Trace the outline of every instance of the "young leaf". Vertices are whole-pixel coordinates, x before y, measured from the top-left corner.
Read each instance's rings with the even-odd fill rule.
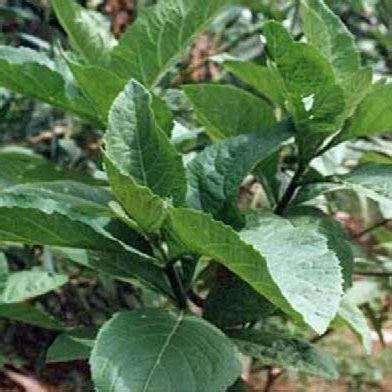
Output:
[[[304,321],[319,333],[323,333],[336,314],[342,291],[340,266],[336,256],[328,248],[326,239],[319,234],[306,230],[294,228],[289,222],[277,217],[261,219],[257,227],[241,232],[240,236],[229,227],[220,222],[214,220],[208,215],[193,210],[181,209],[170,209],[167,229],[172,237],[190,251],[209,257],[221,263],[245,281],[255,290],[264,296],[275,305],[298,321]]]
[[[327,6],[323,0],[301,0],[301,5],[300,9],[303,22],[303,27],[307,40],[317,47],[333,64],[337,77],[342,81],[360,68],[360,53],[356,46],[354,37],[337,15],[334,14]]]
[[[125,388],[134,392],[153,391],[222,391],[232,384],[241,373],[241,366],[233,345],[225,335],[213,326],[199,317],[157,309],[147,309],[117,314],[100,329],[90,360],[93,378],[97,392],[106,392],[110,390],[114,392],[123,392]]]
[[[68,276],[60,274],[52,274],[42,271],[22,271],[20,272],[15,272],[10,274],[7,280],[4,290],[1,295],[1,302],[6,303],[22,302],[29,299],[45,294],[62,286],[68,282]]]
[[[172,198],[175,204],[180,204],[184,201],[186,189],[185,172],[181,158],[167,136],[158,126],[151,108],[152,99],[150,93],[140,84],[132,79],[127,85],[124,90],[115,101],[111,109],[109,117],[109,128],[106,134],[106,154],[111,161],[121,172],[130,176],[140,185],[149,187],[155,194],[163,198]]]
[[[50,104],[72,112],[94,124],[98,124],[95,110],[85,98],[75,85],[69,80],[68,75],[61,72],[55,63],[43,54],[27,48],[17,48],[5,46],[0,46],[0,85],[15,92],[36,98]]]
[[[113,193],[125,211],[136,223],[141,229],[148,233],[152,233],[158,231],[162,225],[166,215],[165,203],[160,197],[156,195],[147,187],[139,184],[130,176],[121,171],[107,156],[104,156],[105,164],[105,169],[108,175]]]
[[[46,362],[49,363],[68,362],[78,360],[87,360],[89,357],[91,352],[98,332],[97,328],[93,327],[91,328],[86,328],[76,329],[59,335],[48,349],[46,356]]]
[[[371,354],[372,344],[372,339],[371,332],[367,323],[366,319],[359,308],[351,302],[349,294],[342,299],[338,313],[338,318],[348,325],[352,330],[358,337],[362,343],[365,350],[367,354]]]
[[[279,78],[273,70],[273,69],[250,62],[247,62],[239,60],[230,59],[222,62],[223,67],[230,72],[236,77],[255,89],[256,91],[260,93],[268,99],[274,104],[280,106],[284,106],[284,98],[282,92],[282,87],[280,84]]]
[[[308,207],[290,208],[285,215],[295,226],[305,228],[316,231],[323,235],[327,238],[329,248],[334,251],[341,264],[345,287],[346,290],[352,285],[352,275],[354,267],[354,258],[347,234],[339,223],[316,208]]]
[[[307,159],[314,154],[327,136],[341,128],[343,115],[345,108],[344,92],[336,80],[333,68],[327,59],[312,45],[294,42],[283,26],[276,22],[266,22],[263,30],[267,40],[267,48],[268,54],[272,61],[272,66],[278,70],[282,80],[288,111],[292,114],[299,132],[298,142],[300,145],[301,159]]]
[[[110,22],[101,14],[97,12],[83,8],[75,0],[69,0],[65,2],[62,0],[52,0],[52,5],[61,24],[66,31],[72,47],[90,64],[100,64],[105,65],[109,62],[111,50],[116,46],[117,42],[110,31]]]
[[[303,372],[335,380],[338,376],[338,371],[335,362],[331,356],[323,352],[315,346],[305,341],[292,337],[253,330],[244,330],[230,333],[230,336],[243,354],[260,360],[264,364],[276,365],[285,368],[291,368]]]
[[[187,165],[188,184],[187,207],[203,210],[210,213],[217,219],[230,223],[227,218],[231,218],[239,214],[236,202],[240,185],[246,176],[262,161],[279,149],[282,143],[294,135],[294,128],[290,121],[280,123],[266,132],[262,136],[250,135],[242,135],[230,138],[208,147]]]
[[[363,136],[371,136],[392,131],[392,84],[384,83],[379,82],[373,86],[369,93],[359,105],[355,113],[342,132],[339,139],[342,141]]]
[[[246,91],[230,85],[214,85],[189,85],[184,87],[184,90],[194,107],[199,120],[205,128],[205,132],[214,140],[218,140],[233,136],[244,134],[254,134],[261,135],[276,122],[272,109],[266,102],[247,92]]]
[[[63,331],[65,328],[56,320],[50,316],[44,313],[33,306],[25,303],[14,303],[6,304],[0,303],[0,318],[4,318],[13,321],[21,322],[30,325],[36,326],[42,328],[60,331]]]
[[[272,314],[276,308],[262,296],[253,289],[248,284],[231,273],[227,273],[227,276],[219,276],[215,282],[206,299],[203,308],[203,317],[214,324],[221,328],[233,327],[240,326],[266,318]]]
[[[167,0],[158,2],[156,6],[145,8],[139,16],[137,21],[125,32],[118,45],[112,52],[112,70],[127,79],[133,78],[147,86],[152,86],[158,83],[161,78],[175,63],[189,46],[190,42],[211,22],[217,13],[223,6],[232,4],[233,0],[203,0],[196,2],[192,0]]]

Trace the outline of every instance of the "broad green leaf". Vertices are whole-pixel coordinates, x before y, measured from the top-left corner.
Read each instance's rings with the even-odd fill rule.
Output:
[[[153,193],[149,188],[143,185],[139,185],[132,177],[126,174],[119,168],[105,155],[105,169],[108,175],[112,191],[115,196],[125,211],[129,216],[143,231],[150,233],[158,231],[162,225],[166,215],[166,210],[164,201],[158,196]]]
[[[345,285],[345,289],[349,288],[352,283],[352,275],[354,267],[354,258],[347,234],[339,223],[316,208],[308,207],[290,208],[285,215],[295,226],[317,231],[327,238],[329,248],[333,250],[340,262]]]
[[[319,333],[323,333],[336,314],[342,291],[340,266],[336,256],[328,248],[326,238],[317,233],[307,230],[294,228],[289,222],[277,217],[261,219],[257,227],[241,232],[240,236],[229,227],[220,222],[213,220],[209,215],[189,209],[171,209],[169,213],[167,229],[174,240],[183,245],[188,251],[209,257],[221,263],[245,281],[255,290],[298,321],[304,321]]]
[[[345,175],[329,177],[328,182],[306,185],[301,189],[296,198],[295,202],[299,204],[323,194],[340,190],[350,190],[367,197],[377,202],[387,205],[392,203],[392,165],[388,164],[378,164],[366,163],[355,168],[349,173]]]
[[[0,303],[0,318],[4,318],[13,321],[21,322],[27,324],[47,329],[56,330],[61,331],[65,329],[59,322],[50,316],[31,305],[24,303],[14,303],[6,304]]]
[[[4,193],[0,195],[0,241],[16,243],[50,245],[57,246],[83,248],[95,250],[114,251],[120,246],[118,242],[103,230],[101,221],[91,219],[74,211],[61,203],[51,199],[44,199],[38,196],[20,194]]]
[[[115,99],[125,86],[127,81],[109,70],[98,66],[81,64],[72,60],[68,59],[68,64],[81,90],[86,97],[94,106],[102,124],[107,124],[109,111]]]
[[[185,173],[180,156],[173,145],[171,145],[167,136],[158,126],[151,108],[152,99],[150,93],[140,84],[132,79],[126,86],[124,90],[115,101],[111,109],[109,117],[109,126],[106,136],[106,154],[115,166],[119,168],[121,172],[130,176],[140,185],[149,187],[153,193],[164,198],[172,199],[175,204],[181,204],[185,197],[186,188]]]
[[[242,89],[228,85],[201,84],[184,86],[184,90],[194,107],[199,120],[205,128],[205,132],[214,140],[218,140],[233,136],[244,134],[254,134],[261,135],[276,122],[274,116],[272,108],[266,102]]]
[[[354,37],[349,31],[340,18],[329,9],[323,0],[301,0],[301,7],[300,7],[303,23],[303,27],[307,40],[317,47],[332,63],[339,80],[343,80],[351,74],[357,71],[360,67],[360,53],[356,46]]]
[[[52,274],[42,271],[21,271],[17,272],[11,273],[8,278],[3,292],[0,298],[3,303],[9,303],[22,302],[35,297],[40,296],[56,289],[64,285],[68,282],[68,276],[60,274]]]
[[[29,150],[18,148],[8,148],[0,151],[0,188],[2,189],[14,185],[28,183],[53,181],[64,180],[69,180],[80,181],[88,183],[92,183],[96,182],[93,178],[87,175],[57,168],[53,163],[34,153]]]
[[[79,249],[63,248],[55,248],[55,251],[64,257],[80,265],[98,272],[103,273],[122,281],[138,286],[146,287],[160,294],[173,298],[173,294],[166,276],[161,268],[156,264],[152,258],[145,255],[142,257],[136,257],[132,253],[119,250],[115,252],[102,252]]]
[[[211,324],[196,316],[156,309],[146,309],[117,314],[105,324],[99,332],[90,360],[92,375],[97,392],[123,392],[125,388],[134,392],[157,391],[188,392],[223,391],[233,383],[241,373],[241,365],[237,357],[237,353],[229,339]]]
[[[233,327],[240,326],[266,318],[272,314],[276,308],[262,296],[253,289],[245,282],[229,272],[226,275],[218,276],[211,289],[205,301],[203,308],[203,317],[214,324],[221,328]]]
[[[358,337],[362,343],[365,350],[367,354],[371,354],[372,344],[372,339],[371,332],[368,326],[366,319],[360,309],[356,305],[351,302],[349,294],[342,299],[338,313],[338,319],[343,320]]]
[[[376,83],[368,94],[359,105],[355,113],[346,126],[340,136],[341,141],[364,136],[371,136],[392,131],[392,84],[384,83]]]
[[[76,212],[93,216],[113,216],[108,206],[112,198],[111,194],[104,188],[91,186],[86,184],[72,181],[53,181],[51,182],[37,182],[30,184],[23,184],[10,187],[4,190],[3,195],[15,194],[40,197],[44,199],[54,200],[62,204],[66,207],[71,208]]]
[[[243,354],[260,360],[263,365],[276,365],[280,367],[294,369],[303,372],[331,379],[336,379],[339,374],[335,363],[332,357],[315,346],[303,340],[287,336],[253,330],[244,330],[230,333],[230,336]]]
[[[302,315],[305,322],[316,330],[320,334],[324,332],[337,313],[342,294],[342,273],[340,263],[334,252],[330,248],[326,237],[313,229],[305,227],[294,227],[288,220],[272,215],[262,215],[253,222],[249,222],[249,227],[240,233],[241,239],[252,245],[266,259],[268,268],[272,278],[293,308]]]
[[[351,189],[358,193],[366,196],[369,198],[381,203],[392,204],[392,165],[382,164],[365,164],[360,166],[359,166],[346,175],[337,177],[336,180],[342,184],[346,188]]]
[[[260,93],[267,98],[274,104],[281,106],[285,104],[279,79],[271,68],[259,65],[255,63],[238,60],[230,60],[223,61],[222,65],[225,69]]]
[[[161,78],[176,62],[185,52],[193,38],[205,29],[222,7],[234,3],[232,0],[203,0],[196,2],[192,0],[160,0],[157,5],[143,9],[136,22],[125,32],[118,45],[113,51],[111,69],[127,79],[134,78],[145,85],[150,86],[157,84]]]
[[[227,217],[238,215],[237,198],[240,186],[245,177],[262,161],[279,149],[282,144],[294,135],[294,130],[291,122],[283,122],[272,128],[261,136],[251,135],[242,135],[230,138],[208,147],[187,165],[188,182],[187,207],[203,210],[210,213],[217,219],[227,222]]]
[[[110,22],[101,14],[97,12],[83,8],[75,0],[62,1],[64,0],[51,0],[52,4],[57,16],[62,26],[66,31],[72,47],[90,64],[107,64],[110,59],[110,52],[116,46],[117,42],[110,30]]]
[[[86,328],[76,329],[59,335],[48,349],[46,356],[46,362],[49,363],[68,362],[78,360],[87,360],[89,357],[94,344],[97,333],[97,328]]]
[[[27,48],[17,48],[5,46],[0,46],[0,85],[15,92],[33,97],[52,105],[72,112],[83,118],[95,124],[99,123],[94,109],[75,85],[69,79],[68,75],[61,71],[57,64],[43,54]]]
[[[99,116],[100,120],[103,124],[107,124],[110,109],[114,101],[124,88],[127,83],[127,79],[125,79],[105,68],[97,66],[80,64],[68,58],[68,64],[79,86],[86,97],[95,107]],[[151,107],[154,113],[156,121],[165,133],[170,134],[172,127],[173,118],[171,113],[162,99],[156,95],[152,94],[152,98]]]
[[[327,59],[313,45],[294,42],[283,26],[276,22],[266,22],[263,30],[267,40],[267,50],[273,66],[278,70],[282,80],[288,110],[293,116],[299,132],[298,140],[301,148],[301,155],[306,158],[313,155],[326,137],[340,129],[342,125],[342,119],[345,108],[344,90],[337,84],[333,68]]]

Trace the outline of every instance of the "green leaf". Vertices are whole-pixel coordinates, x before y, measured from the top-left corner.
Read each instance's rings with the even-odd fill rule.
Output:
[[[284,98],[282,93],[282,89],[279,78],[273,70],[273,69],[250,62],[247,62],[239,60],[225,60],[222,64],[225,69],[230,72],[236,77],[255,89],[258,92],[267,98],[273,103],[280,106],[284,106]]]
[[[241,366],[234,347],[226,336],[216,328],[199,317],[157,309],[147,309],[117,314],[100,329],[90,360],[93,378],[97,392],[106,392],[110,390],[114,392],[123,392],[125,388],[134,392],[151,391],[222,391],[232,384],[241,373]]]
[[[283,26],[276,22],[266,22],[263,30],[267,40],[267,50],[272,62],[272,67],[276,67],[280,74],[287,103],[287,108],[294,118],[299,134],[298,140],[301,150],[301,155],[306,158],[313,155],[328,135],[337,131],[341,128],[345,104],[343,89],[337,83],[333,68],[327,59],[313,45],[294,42]]]
[[[349,288],[352,283],[352,275],[354,267],[354,258],[348,236],[341,225],[336,221],[319,210],[311,207],[290,208],[285,215],[296,227],[308,228],[307,229],[316,231],[323,235],[327,238],[329,248],[333,250],[340,262],[345,285],[345,289]]]
[[[95,187],[82,183],[71,181],[53,181],[51,182],[38,182],[31,184],[23,184],[10,187],[4,190],[3,195],[12,195],[12,194],[38,197],[49,200],[54,200],[59,203],[62,203],[65,207],[70,208],[79,213],[97,217],[112,216],[112,213],[108,206],[113,197],[105,188]]]
[[[117,96],[121,93],[128,81],[107,69],[102,67],[89,65],[84,65],[67,58],[67,60],[70,68],[79,86],[88,100],[92,103],[95,108],[102,123],[107,124],[110,109]],[[158,124],[166,134],[170,134],[173,124],[173,120],[172,115],[164,101],[156,95],[152,94],[151,108],[154,112],[155,118]]]
[[[218,275],[218,279],[214,283],[205,301],[203,308],[203,317],[214,324],[221,328],[234,327],[264,319],[271,315],[276,308],[262,296],[253,289],[248,284],[231,273],[227,273],[227,277]]]
[[[271,302],[298,321],[304,321],[319,333],[323,333],[336,314],[342,291],[339,262],[327,246],[327,240],[319,234],[306,230],[294,228],[289,222],[276,217],[260,219],[258,227],[241,232],[240,236],[229,227],[220,222],[214,220],[208,215],[193,210],[181,209],[170,209],[167,229],[173,239],[190,251],[209,257],[221,263],[245,281],[255,290],[264,296]]]
[[[82,248],[97,250],[110,250],[114,251],[119,247],[119,243],[102,229],[102,221],[94,220],[77,213],[61,203],[51,199],[43,199],[38,196],[19,194],[12,194],[2,193],[0,197],[0,241],[28,244],[34,245],[35,244]]]
[[[59,335],[48,349],[46,356],[46,362],[49,363],[68,362],[78,360],[87,360],[89,357],[94,344],[97,333],[97,328],[93,327],[91,328],[86,328],[76,329]]]
[[[90,64],[107,64],[110,59],[110,52],[116,46],[117,42],[111,33],[110,28],[110,22],[101,14],[97,12],[83,8],[75,0],[69,0],[65,2],[61,0],[52,0],[52,4],[58,18],[62,26],[66,31],[72,47]]]
[[[83,93],[89,101],[94,106],[102,124],[107,124],[109,111],[115,99],[125,86],[127,81],[109,70],[98,66],[90,65],[84,65],[69,59],[68,58],[67,62],[79,86]]]
[[[368,163],[358,166],[346,175],[329,177],[327,182],[307,185],[302,188],[296,198],[295,202],[299,204],[326,193],[341,190],[350,190],[367,197],[377,202],[386,204],[387,205],[392,203],[392,165],[388,164],[379,164]]]
[[[68,282],[68,276],[60,274],[52,274],[42,271],[23,271],[19,272],[15,272],[10,274],[8,278],[3,292],[1,296],[1,301],[5,303],[9,303],[22,302],[35,297],[43,295],[64,285]]]
[[[0,303],[0,318],[4,318],[13,321],[21,322],[27,324],[47,329],[62,331],[64,328],[59,322],[50,316],[31,305],[24,303],[14,303],[6,304]]]
[[[273,215],[262,215],[254,222],[250,222],[249,227],[240,233],[241,238],[251,245],[265,257],[269,271],[273,280],[294,309],[303,316],[304,321],[315,329],[320,334],[324,332],[337,313],[342,294],[342,274],[339,260],[330,248],[326,237],[314,230],[306,227],[294,227],[289,221]]]
[[[303,340],[287,336],[253,330],[244,330],[230,333],[230,336],[237,345],[242,353],[246,355],[260,360],[264,366],[265,364],[274,365],[285,368],[291,368],[303,372],[331,379],[336,379],[339,374],[335,363],[332,357],[315,346]]]
[[[134,78],[147,86],[156,85],[162,77],[184,53],[193,39],[204,30],[223,6],[233,4],[233,0],[217,0],[213,1],[205,0],[197,2],[193,0],[166,0],[160,2],[155,6],[146,8],[142,10],[136,22],[125,32],[118,45],[113,51],[111,69],[127,79]]]
[[[343,320],[358,337],[362,343],[365,350],[367,354],[371,354],[372,344],[372,339],[371,332],[367,323],[366,319],[363,314],[357,306],[351,302],[349,294],[348,294],[342,299],[338,313],[338,319]]]
[[[0,188],[5,188],[14,185],[28,183],[53,181],[64,180],[69,180],[80,181],[88,183],[92,183],[96,182],[93,178],[87,175],[57,168],[53,163],[39,155],[35,154],[29,150],[18,148],[8,148],[0,151]]]
[[[199,120],[205,128],[205,132],[214,140],[218,140],[242,134],[256,134],[261,135],[276,122],[272,108],[264,101],[249,93],[244,90],[228,85],[201,84],[184,86],[184,90],[194,107]]]
[[[5,46],[0,46],[0,85],[15,92],[36,98],[47,103],[72,112],[94,124],[98,123],[94,109],[75,85],[69,79],[69,75],[63,72],[58,65],[43,54],[27,48],[17,48]]]
[[[158,231],[162,225],[166,215],[166,210],[164,201],[158,196],[153,193],[147,186],[140,185],[130,176],[121,171],[106,155],[105,158],[105,169],[108,175],[113,193],[125,211],[136,223],[141,229],[148,233],[152,233]]]
[[[240,186],[246,175],[250,174],[257,164],[278,150],[282,143],[294,135],[294,130],[291,122],[283,122],[267,131],[263,136],[249,135],[242,135],[230,138],[208,147],[187,165],[188,182],[187,203],[189,207],[203,210],[210,213],[217,219],[229,223],[226,217],[231,217],[239,214],[236,202]]]
[[[139,287],[141,286],[146,287],[160,294],[173,298],[173,294],[166,276],[163,271],[153,258],[146,255],[142,257],[132,254],[132,252],[127,252],[119,250],[115,252],[102,252],[79,249],[63,248],[53,248],[61,255],[74,262],[85,267],[110,276],[117,279],[134,285]]]
[[[371,199],[378,202],[388,204],[392,204],[392,165],[384,164],[370,164],[372,163],[359,166],[346,175],[336,177],[335,180],[339,183],[346,189],[350,189]]]
[[[355,113],[346,126],[340,136],[341,141],[364,136],[371,136],[392,131],[392,84],[384,83],[379,82],[373,86],[369,93],[359,105]]]
[[[317,47],[332,63],[339,80],[343,80],[351,74],[357,71],[360,67],[360,53],[356,46],[354,37],[337,15],[334,14],[327,6],[323,0],[302,0],[300,8],[303,22],[303,28],[306,36],[309,42]]]
[[[185,173],[181,158],[167,136],[158,126],[151,108],[152,99],[150,93],[141,85],[137,82],[132,80],[127,85],[124,90],[115,101],[109,114],[109,128],[106,134],[106,154],[111,161],[121,172],[130,176],[140,185],[149,187],[153,193],[164,198],[171,198],[175,204],[181,204],[185,197],[186,188]]]

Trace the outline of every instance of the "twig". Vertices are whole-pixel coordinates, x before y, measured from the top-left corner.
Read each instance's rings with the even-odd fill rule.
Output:
[[[365,235],[370,233],[380,227],[384,226],[389,223],[392,222],[392,219],[385,219],[381,221],[358,233],[352,238],[354,239],[358,239],[364,236]]]
[[[285,193],[279,202],[275,210],[275,214],[281,215],[287,207],[292,199],[297,189],[300,185],[302,177],[304,174],[306,170],[307,164],[300,164],[297,169]]]
[[[382,272],[384,271],[354,271],[354,274],[362,276],[366,276],[385,277],[390,277],[392,276],[392,272],[388,271]]]

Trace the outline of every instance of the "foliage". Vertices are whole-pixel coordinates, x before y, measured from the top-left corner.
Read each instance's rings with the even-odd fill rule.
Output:
[[[334,380],[339,374],[335,361],[311,340],[312,331],[321,336],[344,326],[353,330],[368,353],[371,349],[370,328],[354,294],[357,250],[334,217],[332,195],[339,201],[350,191],[365,201],[373,200],[378,211],[392,211],[392,163],[369,159],[364,165],[358,157],[348,170],[323,171],[323,159],[348,145],[392,131],[392,86],[386,78],[374,82],[371,68],[363,66],[354,36],[323,0],[301,0],[298,4],[305,39],[299,40],[281,24],[278,11],[262,25],[262,64],[223,55],[215,60],[237,80],[236,86],[220,83],[177,85],[178,93],[194,112],[186,121],[173,110],[168,82],[180,67],[176,66],[196,36],[215,23],[246,7],[256,7],[251,1],[160,0],[157,5],[142,7],[138,20],[117,41],[102,15],[78,5],[75,1],[52,1],[53,8],[69,40],[69,47],[54,50],[54,56],[34,49],[0,45],[0,86],[41,101],[74,115],[81,125],[105,129],[100,177],[59,168],[48,160],[22,149],[0,150],[0,240],[4,253],[0,260],[0,317],[62,332],[47,353],[47,362],[64,362],[88,358],[96,391],[224,391],[242,376],[241,354],[265,365],[274,365]],[[99,328],[68,329],[25,301],[58,289],[68,283],[68,275],[37,269],[9,271],[10,248],[21,246],[39,246],[91,270],[143,288],[146,297],[159,298],[162,307],[147,299],[148,308],[117,313],[106,318]],[[251,177],[264,191],[262,203],[243,202],[239,196],[245,179]],[[301,337],[265,330],[272,316],[300,330]],[[380,259],[384,288],[388,288],[390,271]],[[179,129],[191,141],[186,149],[175,137]],[[201,126],[197,132],[189,124]]]

